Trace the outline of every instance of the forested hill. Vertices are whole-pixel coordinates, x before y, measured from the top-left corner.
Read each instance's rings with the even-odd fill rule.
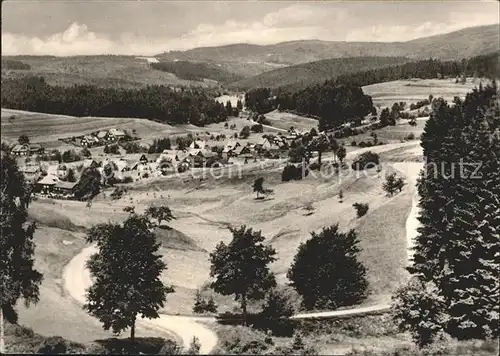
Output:
[[[165,62],[151,63],[150,66],[154,69],[175,74],[180,79],[196,81],[202,81],[205,79],[213,80],[222,83],[230,83],[242,79],[243,77],[234,73],[231,73],[214,64],[198,62],[180,61],[174,61],[170,62]]]
[[[439,78],[444,76],[459,77],[460,81],[465,76],[472,76],[494,78],[500,77],[498,61],[499,52],[472,58],[467,60],[443,62],[431,59],[394,66],[347,74],[325,81],[320,84],[305,87],[300,89],[290,90],[286,88],[255,88],[247,92],[245,98],[246,105],[252,110],[260,113],[264,113],[277,108],[281,110],[290,110],[302,115],[318,118],[320,129],[328,129],[339,125],[355,117],[362,117],[373,111],[371,98],[363,93],[361,87],[366,85],[402,79],[417,78]]]
[[[297,89],[322,82],[326,79],[333,78],[345,74],[394,65],[406,63],[411,60],[404,57],[353,57],[351,58],[338,58],[328,59],[295,65],[266,72],[251,78],[246,78],[231,84],[229,87],[243,90],[252,88],[263,87],[277,88],[280,87],[286,87],[290,89]]]
[[[267,62],[291,65],[334,58],[382,56],[401,57],[406,57],[414,59],[427,59],[431,57],[443,60],[451,60],[494,52],[499,50],[500,37],[498,24],[467,28],[449,33],[426,37],[406,42],[345,42],[310,40],[291,41],[268,45],[243,44],[243,43],[212,47],[200,47],[185,51],[174,51],[160,54],[156,57],[166,60],[214,61],[219,62],[229,60],[240,63],[257,62],[262,63]]]
[[[445,76],[452,77],[470,76],[494,79],[500,78],[500,67],[499,62],[500,52],[497,52],[456,61],[448,61],[444,62],[432,59],[421,61],[407,63],[400,65],[381,68],[342,75],[332,79],[332,81],[338,84],[348,84],[362,86],[378,83],[402,79],[419,78],[423,79],[436,78],[440,78]]]
[[[499,62],[499,51],[466,59],[451,61],[442,61],[434,59],[415,61],[400,57],[361,57],[324,60],[282,68],[261,74],[251,78],[244,79],[232,84],[231,87],[246,89],[263,87],[284,89],[290,91],[302,89],[308,86],[324,82],[326,80],[334,80],[339,83],[350,84],[361,86],[394,80],[414,78],[436,78],[440,76],[450,76],[455,77],[465,74],[469,76],[496,78],[500,77]]]
[[[201,89],[185,89],[177,90],[164,86],[148,86],[137,89],[126,89],[104,88],[88,85],[75,85],[71,87],[48,85],[42,77],[24,77],[16,79],[2,79],[1,92],[2,107],[6,108],[75,116],[126,117],[142,118],[170,124],[184,124],[189,123],[200,126],[214,122],[220,122],[227,119],[227,112],[223,104],[217,102]]]

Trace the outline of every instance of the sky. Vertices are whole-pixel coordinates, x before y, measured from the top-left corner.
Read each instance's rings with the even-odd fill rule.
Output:
[[[454,31],[467,27],[499,23],[499,1],[398,1],[294,1],[164,1],[142,0],[4,0],[2,4],[2,55],[54,55],[58,56],[104,54],[151,55],[173,50],[184,50],[196,47],[223,45],[235,43],[273,44],[278,42],[311,39],[338,41],[373,41],[380,42],[403,41]]]

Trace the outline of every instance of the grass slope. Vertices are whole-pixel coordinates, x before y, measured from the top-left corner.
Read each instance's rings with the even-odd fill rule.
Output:
[[[295,65],[266,72],[254,77],[241,80],[231,84],[230,88],[246,89],[260,87],[269,87],[273,88],[282,87],[286,87],[292,89],[320,83],[340,75],[394,65],[406,63],[410,59],[402,57],[354,57],[350,58],[336,58],[328,59]]]

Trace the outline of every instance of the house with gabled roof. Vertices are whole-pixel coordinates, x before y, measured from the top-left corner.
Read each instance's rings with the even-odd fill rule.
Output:
[[[79,183],[77,182],[58,181],[54,186],[53,188],[53,192],[55,193],[63,196],[69,198],[73,197],[76,187]]]
[[[189,148],[192,149],[208,149],[209,147],[209,145],[205,142],[207,141],[199,140],[195,140],[190,144]]]
[[[80,142],[81,146],[86,147],[91,147],[99,143],[99,139],[95,136],[91,135],[84,135]]]
[[[11,153],[14,155],[21,156],[25,156],[29,154],[30,152],[29,145],[25,144],[17,144],[11,149]]]
[[[233,151],[233,152],[235,156],[239,156],[245,154],[250,154],[250,148],[247,146],[237,146]]]
[[[56,176],[50,175],[46,175],[46,176],[37,182],[36,182],[35,186],[36,190],[42,193],[47,194],[53,192],[55,185],[59,180]]]
[[[119,129],[113,128],[111,128],[108,132],[108,139],[117,141],[126,136],[126,135],[125,131]]]

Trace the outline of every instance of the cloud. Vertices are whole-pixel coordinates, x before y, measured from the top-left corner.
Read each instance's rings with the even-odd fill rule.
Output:
[[[202,23],[180,35],[176,32],[175,39],[159,30],[152,36],[135,35],[131,32],[112,37],[107,33],[95,32],[88,28],[86,24],[75,22],[62,32],[43,37],[12,33],[7,31],[2,33],[2,54],[7,55],[27,54],[32,55],[54,55],[59,56],[105,54],[151,55],[170,50],[184,50],[196,47],[222,45],[237,43],[271,44],[285,41],[311,39],[346,41],[404,41],[427,36],[454,31],[466,27],[498,23],[498,13],[481,9],[474,11],[463,11],[459,9],[445,13],[437,20],[431,17],[415,25],[398,16],[392,18],[397,23],[385,21],[381,24],[378,15],[359,17],[360,10],[359,5],[343,8],[321,3],[311,5],[304,3],[294,3],[264,14],[256,20],[225,20],[214,24]]]

